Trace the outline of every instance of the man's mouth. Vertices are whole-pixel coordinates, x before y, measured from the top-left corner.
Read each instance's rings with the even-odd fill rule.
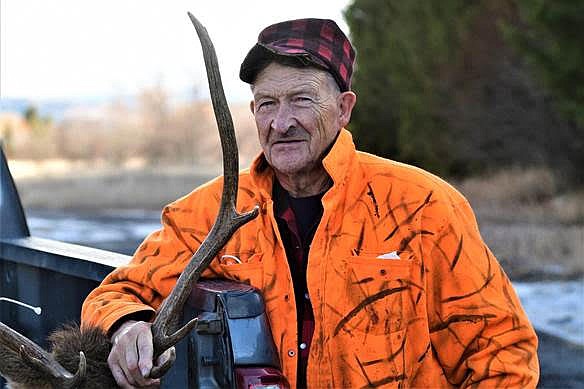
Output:
[[[297,143],[305,141],[302,139],[283,139],[274,142],[273,145],[280,144]]]

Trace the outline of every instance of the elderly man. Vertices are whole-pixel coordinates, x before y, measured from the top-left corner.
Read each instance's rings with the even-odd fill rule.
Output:
[[[255,118],[262,151],[249,169],[240,173],[239,203],[244,211],[260,205],[260,216],[235,234],[205,274],[249,282],[263,292],[272,331],[284,372],[293,387],[388,387],[535,386],[538,378],[537,339],[504,272],[480,236],[472,210],[464,197],[442,180],[420,169],[357,151],[346,127],[357,98],[350,88],[355,50],[333,20],[305,19],[277,23],[263,30],[241,66],[240,78],[251,85],[253,100],[250,105]],[[115,270],[85,301],[82,317],[85,325],[97,325],[112,333],[113,348],[108,362],[119,384],[130,388],[157,384],[147,377],[152,365],[152,341],[148,320],[172,287],[187,261],[208,232],[217,211],[222,183],[218,178],[163,209],[163,228],[149,236],[137,251],[130,265]],[[242,263],[222,260],[235,255]]]

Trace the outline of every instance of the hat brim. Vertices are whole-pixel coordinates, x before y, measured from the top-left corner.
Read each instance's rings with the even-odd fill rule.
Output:
[[[261,43],[256,43],[256,45],[249,51],[241,65],[239,75],[241,80],[250,84],[254,82],[257,75],[260,71],[277,57],[291,57],[297,59],[299,64],[306,66],[313,66],[327,70],[329,69],[327,64],[309,52],[300,48],[292,47],[279,46]]]

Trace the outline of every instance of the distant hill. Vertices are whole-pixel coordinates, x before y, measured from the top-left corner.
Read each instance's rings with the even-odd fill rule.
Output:
[[[27,99],[22,99],[0,98],[0,112],[14,112],[23,113],[26,108],[30,103]]]
[[[64,118],[68,112],[81,108],[88,111],[101,108],[112,102],[122,102],[131,108],[136,102],[137,96],[131,95],[125,96],[105,96],[57,99],[42,99],[8,98],[0,98],[0,113],[7,112],[24,114],[25,110],[30,106],[34,106],[42,117],[49,117],[53,120],[58,122]],[[178,103],[183,103],[193,99],[192,91],[187,90],[169,95],[169,102],[173,104]],[[206,100],[209,97],[203,93],[198,99]]]
[[[56,121],[61,120],[66,112],[74,107],[83,106],[88,106],[101,105],[109,101],[111,98],[103,97],[92,97],[94,98],[70,99],[62,99],[36,100],[16,98],[4,98],[0,99],[0,112],[14,112],[23,114],[29,106],[35,106],[41,116],[50,118]]]

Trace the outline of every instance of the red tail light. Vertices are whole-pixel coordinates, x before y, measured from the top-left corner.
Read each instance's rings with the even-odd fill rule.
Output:
[[[267,367],[263,368],[259,367],[255,367],[251,368],[236,368],[235,372],[238,389],[290,389],[290,386],[287,380],[280,371],[274,368]]]

